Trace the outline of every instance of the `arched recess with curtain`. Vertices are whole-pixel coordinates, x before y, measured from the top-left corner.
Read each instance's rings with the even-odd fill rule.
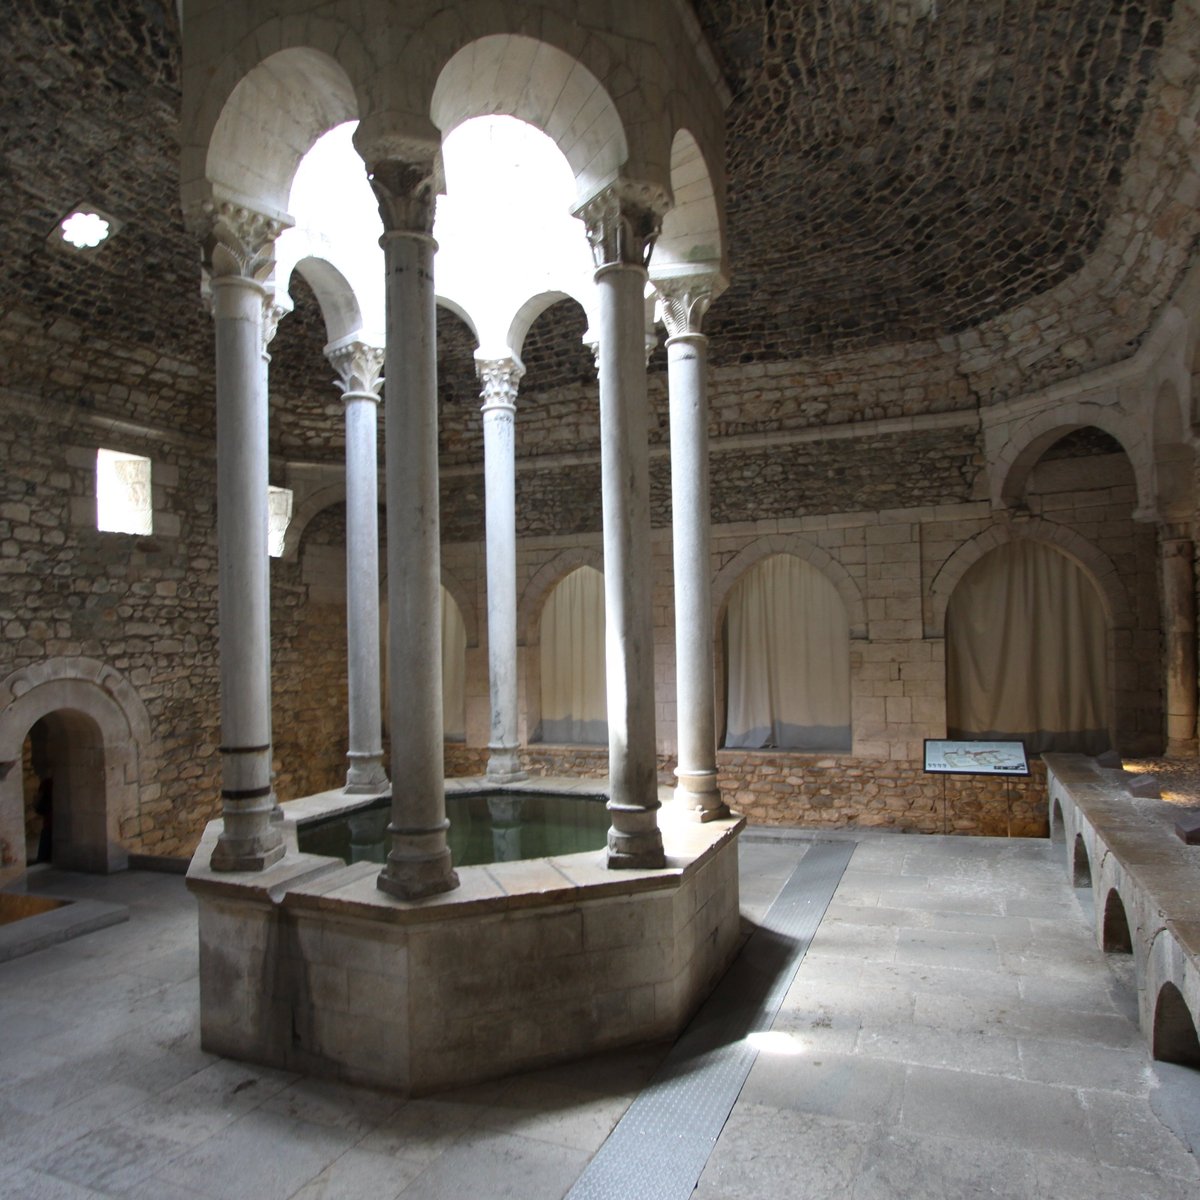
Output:
[[[1096,755],[1110,746],[1108,702],[1108,620],[1100,593],[1085,569],[1050,543],[1020,538],[989,551],[966,571],[950,598],[946,615],[946,679],[948,736],[966,739],[1022,739],[1030,753],[1072,751]]]
[[[467,637],[465,622],[459,604],[443,584],[440,589],[441,599],[441,625],[444,739],[448,741],[466,742],[466,688],[465,684]]]
[[[845,605],[833,584],[817,567],[791,554],[775,554],[752,566],[730,591],[723,631],[726,667],[726,730],[723,745],[728,748],[770,748],[814,752],[849,752],[852,744],[850,681],[849,623]]]
[[[573,570],[558,582],[547,597],[540,619],[540,690],[541,720],[534,740],[543,742],[606,745],[608,740],[605,659],[605,611],[603,574],[586,564]]]
[[[467,623],[459,604],[449,589],[443,583],[440,587],[441,614],[443,734],[445,741],[462,742],[466,741],[466,655],[468,643]],[[380,633],[381,645],[380,658],[383,716],[385,738],[390,725],[390,691],[387,681],[388,654],[387,649],[388,622],[386,601],[381,601]]]

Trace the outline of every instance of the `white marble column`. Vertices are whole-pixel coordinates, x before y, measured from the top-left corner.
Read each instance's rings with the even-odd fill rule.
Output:
[[[269,382],[271,357],[269,347],[278,331],[280,321],[291,309],[278,304],[272,289],[264,298],[262,336],[262,371],[260,383],[262,402],[266,409],[269,429]],[[270,588],[270,557],[269,553],[264,557],[263,568],[268,599],[267,633],[266,637],[267,657],[266,669],[269,680],[271,676]],[[277,796],[273,796],[271,819],[277,822],[285,818]],[[268,741],[273,745],[273,711],[268,709]],[[270,529],[270,489],[268,485],[268,544]],[[272,761],[271,781],[273,789],[275,773]]]
[[[496,360],[477,360],[476,366],[482,384],[485,479],[487,606],[491,718],[487,778],[499,783],[515,782],[527,777],[520,764],[517,730],[518,702],[516,611],[515,430],[516,394],[525,367],[510,357]]]
[[[217,434],[218,607],[220,647],[222,797],[224,828],[210,860],[213,870],[261,870],[284,856],[282,829],[270,819],[275,804],[271,780],[272,757],[268,571],[267,566],[268,418],[263,359],[264,299],[279,222],[231,204],[215,204],[204,251],[215,325]]]
[[[391,160],[371,165],[371,180],[383,218],[386,285],[385,437],[388,573],[388,669],[392,796],[389,855],[377,882],[380,889],[409,900],[453,889],[458,884],[448,847],[444,792],[436,362],[436,330],[432,225],[440,172],[436,160],[416,164]]]
[[[702,320],[714,295],[715,274],[706,273],[656,281],[662,317],[667,329],[669,385],[678,757],[675,800],[694,820],[707,821],[730,816],[717,783],[711,578],[707,377],[707,338],[701,331]]]
[[[345,407],[346,471],[347,656],[349,748],[345,792],[357,794],[383,793],[390,785],[382,764],[379,611],[377,416],[385,350],[354,340],[327,347],[326,354],[337,375]]]
[[[584,220],[596,267],[599,321],[598,357],[606,624],[606,668],[611,824],[608,837],[608,866],[614,868],[650,868],[665,865],[661,834],[657,822],[658,801],[651,589],[651,541],[644,297],[648,260],[668,201],[661,189],[620,180],[581,207],[577,214]]]
[[[1159,533],[1162,603],[1162,629],[1164,654],[1166,720],[1166,756],[1171,757],[1195,757],[1197,753],[1197,656],[1194,548],[1187,526],[1167,524],[1160,527]]]

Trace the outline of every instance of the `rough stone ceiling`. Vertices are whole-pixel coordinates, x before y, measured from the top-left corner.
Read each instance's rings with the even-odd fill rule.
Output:
[[[937,336],[974,326],[1053,287],[1080,268],[1101,237],[1131,149],[1173,6],[1170,0],[698,0],[695,6],[735,92],[728,127],[729,227],[735,284],[714,315],[787,344],[788,351],[818,356]]]

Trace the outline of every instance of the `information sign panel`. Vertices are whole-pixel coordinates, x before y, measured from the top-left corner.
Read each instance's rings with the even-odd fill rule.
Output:
[[[1024,743],[1020,741],[965,741],[926,739],[924,743],[924,769],[926,773],[1026,776],[1030,774]]]

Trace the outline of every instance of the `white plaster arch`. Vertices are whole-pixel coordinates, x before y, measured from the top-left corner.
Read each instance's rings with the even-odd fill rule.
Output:
[[[199,143],[186,141],[182,154],[184,212],[212,198],[229,198],[271,215],[286,213],[293,178],[300,161],[318,138],[332,127],[359,117],[359,102],[352,80],[336,55],[346,54],[355,39],[349,30],[338,31],[327,24],[313,23],[311,45],[278,46],[273,52],[262,52],[263,43],[272,44],[269,35],[259,36],[221,61],[203,91],[193,123]],[[240,76],[227,83],[241,64]]]
[[[581,296],[563,291],[545,291],[530,297],[515,314],[508,332],[508,344],[514,356],[520,358],[523,353],[525,339],[536,320],[546,311],[562,300],[573,300],[583,309],[589,329],[598,323],[598,316],[594,310],[595,294]]]
[[[371,341],[362,332],[362,311],[352,285],[338,267],[328,260],[310,253],[299,259],[286,275],[277,275],[277,296],[280,291],[289,293],[291,271],[298,273],[311,288],[318,302],[326,330],[326,340],[329,344],[349,339],[354,335],[362,336],[364,341]]]
[[[712,608],[714,623],[714,637],[719,639],[730,592],[747,571],[765,559],[780,554],[787,554],[805,561],[820,571],[836,589],[846,609],[851,641],[867,638],[867,623],[865,603],[857,583],[844,566],[826,551],[809,540],[793,534],[772,534],[757,539],[742,549],[717,574],[712,583]]]
[[[1083,536],[1065,526],[1040,518],[1031,517],[1015,522],[997,522],[963,543],[945,559],[933,577],[929,592],[929,609],[926,621],[925,637],[944,638],[946,611],[951,595],[966,572],[989,552],[1003,545],[1022,539],[1042,541],[1063,552],[1085,570],[1098,592],[1110,629],[1125,628],[1133,621],[1129,596],[1112,560]]]
[[[104,872],[124,869],[128,855],[123,841],[136,831],[142,785],[152,777],[150,721],[144,704],[128,681],[112,667],[91,658],[51,658],[14,672],[0,683],[0,831],[6,841],[25,847],[21,762],[23,742],[37,720],[51,721],[56,742],[55,773],[67,777],[56,789],[56,802],[66,806],[55,814],[55,861],[66,868]],[[0,881],[13,872],[0,865]],[[17,874],[25,870],[23,852]]]
[[[511,32],[484,36],[466,44],[445,62],[432,93],[429,115],[444,135],[469,118],[487,114],[512,115],[544,131],[560,149],[573,171],[580,201],[586,200],[618,177],[630,154],[624,125],[614,101],[596,75],[578,58],[551,43]]]
[[[599,547],[579,546],[563,550],[537,570],[526,584],[518,601],[517,629],[519,646],[532,647],[540,644],[540,618],[548,596],[555,586],[570,573],[582,566],[590,566],[603,574],[603,555]]]
[[[438,292],[435,297],[436,305],[457,317],[466,325],[476,342],[477,347],[479,342],[479,336],[476,322],[472,315],[461,303]]]
[[[671,181],[674,203],[664,216],[661,235],[657,240],[651,262],[651,276],[656,279],[684,273],[693,267],[702,266],[723,275],[725,258],[720,212],[713,184],[713,176],[699,143],[688,129],[679,129],[673,138],[671,156]]]
[[[1138,514],[1154,512],[1153,469],[1152,451],[1146,422],[1138,420],[1123,409],[1113,396],[1107,403],[1098,399],[1074,401],[1034,414],[1011,430],[1004,444],[991,456],[990,497],[993,508],[998,510],[1022,507],[1030,474],[1046,450],[1065,435],[1081,428],[1093,426],[1107,433],[1120,443],[1130,461],[1135,476]]]

